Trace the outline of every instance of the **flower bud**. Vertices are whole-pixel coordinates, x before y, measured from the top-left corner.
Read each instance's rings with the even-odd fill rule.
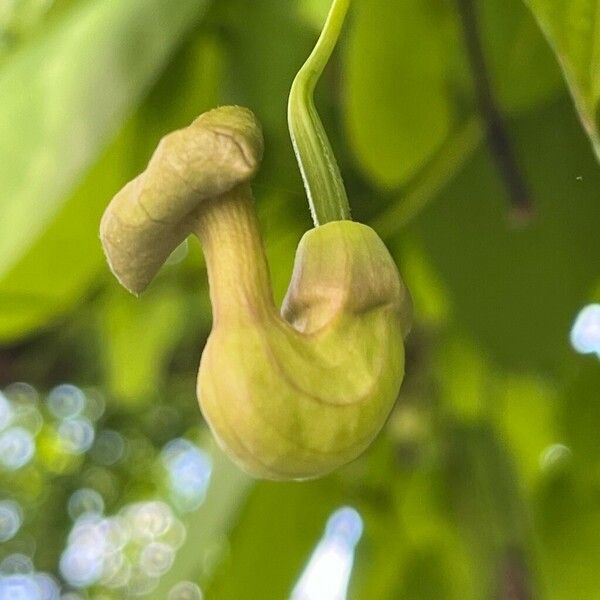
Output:
[[[255,476],[273,479],[302,479],[320,476],[354,459],[365,450],[383,426],[397,398],[404,371],[403,333],[407,332],[410,300],[393,261],[382,241],[370,227],[349,221],[336,221],[305,233],[298,249],[292,280],[283,308],[283,320],[274,312],[266,318],[251,317],[232,326],[226,321],[220,321],[213,329],[202,356],[198,385],[198,395],[203,412],[215,436],[238,465]]]
[[[168,135],[159,145],[146,170],[114,197],[102,220],[101,237],[112,271],[133,294],[143,291],[173,249],[192,232],[200,239],[206,260],[213,313],[213,327],[202,356],[197,389],[202,412],[219,443],[239,466],[254,476],[275,479],[302,479],[320,476],[356,458],[367,447],[384,424],[397,397],[404,372],[404,338],[410,326],[410,300],[393,261],[382,241],[370,227],[349,221],[334,221],[307,232],[298,247],[292,280],[280,315],[273,300],[269,274],[249,184],[262,158],[262,133],[251,111],[237,107],[223,107],[202,115],[191,126]]]

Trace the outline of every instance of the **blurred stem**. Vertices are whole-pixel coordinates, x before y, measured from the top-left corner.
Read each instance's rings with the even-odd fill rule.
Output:
[[[334,0],[319,39],[311,54],[294,79],[290,93],[288,107],[288,123],[293,146],[302,176],[315,226],[332,221],[350,219],[350,209],[343,181],[330,143],[314,104],[314,89],[334,49],[344,22],[350,0]]]
[[[486,124],[488,143],[499,173],[505,183],[513,210],[513,216],[518,220],[527,220],[532,214],[533,210],[530,194],[524,177],[519,166],[510,141],[506,124],[496,102],[489,77],[479,30],[476,9],[474,0],[457,0],[463,30],[466,49],[474,81],[479,109]]]
[[[370,223],[383,239],[391,238],[418,216],[465,163],[480,143],[483,137],[484,126],[479,116],[471,116],[466,122],[446,143],[440,151],[430,162],[416,182],[400,202],[394,202]]]
[[[535,594],[533,576],[529,566],[530,526],[526,508],[510,455],[492,425],[486,421],[470,423],[450,419],[445,430],[448,487],[457,519],[469,542],[477,569],[478,583],[478,597],[500,600],[532,600]]]

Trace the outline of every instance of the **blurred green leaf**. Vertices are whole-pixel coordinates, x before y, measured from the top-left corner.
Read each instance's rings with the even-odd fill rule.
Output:
[[[454,594],[452,588],[449,566],[445,561],[447,555],[437,549],[423,548],[412,556],[406,567],[406,579],[398,596],[404,600],[424,600],[429,599],[444,600],[461,597]]]
[[[108,198],[117,191],[129,173],[123,158],[128,155],[133,141],[132,128],[128,126],[88,173],[76,192],[63,206],[55,218],[36,238],[20,259],[0,277],[0,343],[10,343],[36,330],[62,311],[70,309],[75,302],[82,299],[90,286],[97,283],[98,272],[104,262],[97,234],[98,224]]]
[[[0,343],[10,342],[29,334],[70,308],[87,294],[90,287],[98,283],[99,272],[108,276],[98,237],[99,220],[109,200],[123,184],[142,170],[158,140],[169,131],[187,124],[202,111],[218,104],[222,77],[222,50],[214,38],[201,32],[186,43],[170,62],[170,67],[153,88],[141,106],[86,175],[73,194],[69,197],[16,263],[0,279],[0,309],[4,313],[0,323]]]
[[[186,519],[187,533],[185,544],[179,549],[175,565],[161,580],[159,586],[150,596],[153,600],[165,600],[172,586],[185,579],[202,583],[209,579],[218,565],[228,554],[228,545],[227,538],[233,526],[237,521],[246,504],[248,495],[253,488],[254,482],[230,461],[217,445],[207,431],[207,447],[213,462],[211,481],[206,498],[201,507]],[[237,598],[246,597],[242,595]]]
[[[413,304],[413,309],[421,324],[439,325],[447,321],[449,317],[450,309],[448,294],[441,282],[438,274],[428,261],[426,252],[414,236],[405,236],[397,245],[398,249],[390,248],[393,256],[397,257],[403,279],[410,291]]]
[[[267,151],[265,158],[270,161],[278,146],[284,147],[291,158],[293,154],[287,131],[287,100],[292,81],[297,71],[308,55],[313,37],[296,16],[298,0],[283,3],[277,0],[228,0],[217,6],[222,12],[220,19],[226,28],[224,32],[229,51],[228,86],[226,93],[233,102],[247,106],[255,112],[265,130]]]
[[[2,185],[0,200],[0,277],[4,276],[32,246],[68,197],[86,169],[118,129],[127,114],[157,76],[180,39],[196,22],[206,3],[195,0],[179,0],[175,3],[162,0],[129,0],[115,3],[111,0],[93,0],[74,7],[44,36],[11,57],[0,73],[0,178]]]
[[[600,528],[600,513],[597,497],[597,486],[591,487],[583,484],[568,467],[566,471],[554,473],[537,493],[534,504],[536,511],[536,527],[539,533],[539,563],[545,582],[545,596],[550,600],[573,600],[581,598],[595,598],[598,594],[598,574],[600,570],[600,544],[598,540],[598,532]]]
[[[399,578],[399,568],[403,562],[405,538],[402,524],[397,520],[391,492],[395,465],[392,445],[383,437],[361,458],[340,471],[322,479],[305,482],[258,482],[231,533],[229,551],[206,590],[206,596],[224,600],[246,598],[276,599],[288,598],[323,534],[327,520],[335,510],[349,504],[359,512],[364,522],[363,535],[356,548],[356,564],[350,582],[349,597],[364,600],[394,600]],[[371,570],[374,563],[382,566],[376,571]]]
[[[500,104],[505,110],[514,112],[522,111],[535,105],[546,99],[562,85],[560,71],[549,48],[534,19],[521,0],[483,0],[478,2],[482,40],[486,54],[486,61],[493,84],[493,88]]]
[[[541,478],[533,497],[539,541],[540,562],[548,585],[548,598],[560,600],[581,597],[593,597],[600,565],[600,545],[595,535],[600,525],[600,504],[597,499],[600,480],[600,440],[597,426],[600,421],[600,405],[597,401],[597,395],[600,388],[600,369],[596,357],[580,357],[557,397],[556,410],[559,418],[552,442],[540,458]]]
[[[401,510],[401,522],[407,527],[408,551],[403,565],[399,566],[402,573],[396,593],[390,600],[397,598],[466,600],[476,598],[474,591],[474,572],[477,568],[470,559],[468,544],[457,527],[451,512],[445,504],[444,487],[444,474],[438,459],[416,471],[398,486],[399,506]]]
[[[30,36],[34,35],[45,26],[48,18],[51,14],[63,9],[75,0],[56,0],[52,1],[28,0],[18,0],[0,2],[0,61],[4,60],[7,54],[13,51]]]
[[[516,370],[539,367],[559,372],[570,353],[568,336],[572,321],[597,278],[597,265],[593,257],[600,255],[600,237],[597,230],[600,214],[597,192],[600,182],[600,173],[576,121],[564,100],[529,113],[515,122],[514,137],[536,205],[537,215],[528,227],[516,228],[508,223],[505,193],[484,150],[480,151],[458,177],[420,216],[408,229],[413,228],[448,294],[453,316],[465,331],[493,360]]]
[[[538,21],[553,49],[562,68],[579,112],[580,118],[592,142],[597,155],[600,160],[600,2],[596,0],[525,0]]]
[[[480,348],[459,337],[450,336],[444,345],[440,348],[437,368],[441,385],[442,401],[452,409],[452,414],[459,416],[462,421],[469,422],[476,420],[486,413],[490,403],[492,371]]]
[[[184,300],[173,287],[162,288],[155,287],[141,298],[135,298],[122,289],[117,289],[109,296],[104,319],[104,349],[106,356],[108,390],[113,395],[128,402],[130,406],[144,402],[158,392],[164,379],[167,360],[181,336],[185,322]]]
[[[496,393],[492,400],[493,404],[492,408],[495,414],[501,436],[512,453],[516,469],[521,479],[532,489],[543,475],[544,454],[550,446],[560,440],[558,420],[559,406],[556,389],[547,381],[538,376],[510,374],[496,382]]]
[[[586,357],[578,357],[577,368],[574,373],[570,374],[560,394],[561,437],[555,441],[565,443],[574,455],[575,467],[579,467],[579,472],[597,486],[600,481],[600,437],[598,433],[598,425],[600,421],[600,402],[598,402],[598,392],[600,388],[600,368],[597,357],[593,355]]]
[[[315,30],[320,31],[324,23],[332,2],[331,0],[303,0],[299,3],[298,10],[299,8],[299,13]]]
[[[230,539],[230,551],[229,555],[206,590],[207,596],[225,600],[237,600],[241,598],[252,598],[271,599],[288,598],[312,551],[322,534],[325,523],[330,512],[339,506],[339,501],[321,481],[300,484],[261,482],[256,485]]]
[[[388,241],[404,228],[413,219],[445,188],[462,169],[480,145],[484,137],[484,124],[478,116],[472,115],[448,137],[446,141],[421,171],[418,176],[413,179],[402,196],[391,203],[371,221],[371,226],[376,229],[382,238]]]
[[[397,3],[384,0],[355,3],[345,58],[345,87],[344,91],[345,121],[348,140],[360,167],[373,182],[384,187],[395,187],[405,182],[424,164],[443,142],[451,125],[453,109],[450,104],[445,69],[447,65],[445,58],[446,53],[435,8],[428,2],[413,0]]]

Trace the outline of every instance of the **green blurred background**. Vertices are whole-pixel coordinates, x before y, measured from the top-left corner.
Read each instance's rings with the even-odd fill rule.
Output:
[[[321,480],[307,483],[252,482],[213,447],[195,400],[195,371],[212,322],[203,259],[197,243],[181,246],[141,300],[129,296],[108,273],[98,238],[99,218],[112,195],[143,168],[161,136],[214,106],[231,103],[249,106],[264,124],[266,160],[254,188],[277,299],[285,293],[296,245],[311,221],[286,126],[286,102],[292,78],[312,48],[330,0],[0,0],[0,600],[105,600],[140,597],[175,600],[309,600],[600,599],[600,315],[600,172],[599,161],[600,40],[598,0],[478,0],[471,4],[485,60],[485,73],[474,71],[468,59],[464,0],[354,0],[340,45],[318,88],[317,103],[341,165],[355,218],[374,226],[391,250],[414,297],[415,321],[407,346],[407,377],[390,421],[374,445],[356,462]],[[519,218],[486,137],[476,98],[485,75],[533,206],[528,219]]]

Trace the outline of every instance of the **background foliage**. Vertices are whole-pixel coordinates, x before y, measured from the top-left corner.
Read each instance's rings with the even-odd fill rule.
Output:
[[[597,354],[581,355],[569,344],[569,332],[580,309],[600,299],[600,140],[600,2],[591,0],[355,0],[340,47],[319,88],[318,103],[345,178],[355,218],[372,225],[387,242],[415,299],[415,323],[408,344],[408,375],[392,417],[376,444],[358,461],[324,479],[299,485],[249,481],[211,446],[193,394],[197,362],[212,321],[203,261],[197,245],[181,247],[142,299],[130,298],[109,275],[97,237],[99,218],[111,195],[143,168],[159,137],[217,104],[234,103],[253,108],[266,130],[266,158],[254,190],[278,300],[286,289],[297,241],[311,224],[286,127],[286,99],[293,76],[309,52],[329,7],[323,0],[0,0],[0,386],[0,599],[25,584],[21,572],[52,573],[54,594],[73,588],[64,559],[73,520],[90,509],[125,518],[132,507],[153,506],[148,527],[167,509],[171,536],[182,528],[173,567],[144,574],[134,565],[143,542],[130,549],[131,578],[89,577],[70,598],[197,598],[201,587],[206,598],[273,600],[289,596],[334,509],[351,504],[365,521],[347,597],[359,599],[600,599],[600,371]],[[479,111],[477,74],[466,51],[464,9],[474,10],[491,90],[533,208],[518,223]],[[172,471],[172,456],[190,456],[192,468]],[[17,513],[20,526],[7,540],[9,519]],[[81,401],[78,430],[69,409]],[[71,494],[85,489],[83,509]],[[180,580],[200,585],[172,591]]]

